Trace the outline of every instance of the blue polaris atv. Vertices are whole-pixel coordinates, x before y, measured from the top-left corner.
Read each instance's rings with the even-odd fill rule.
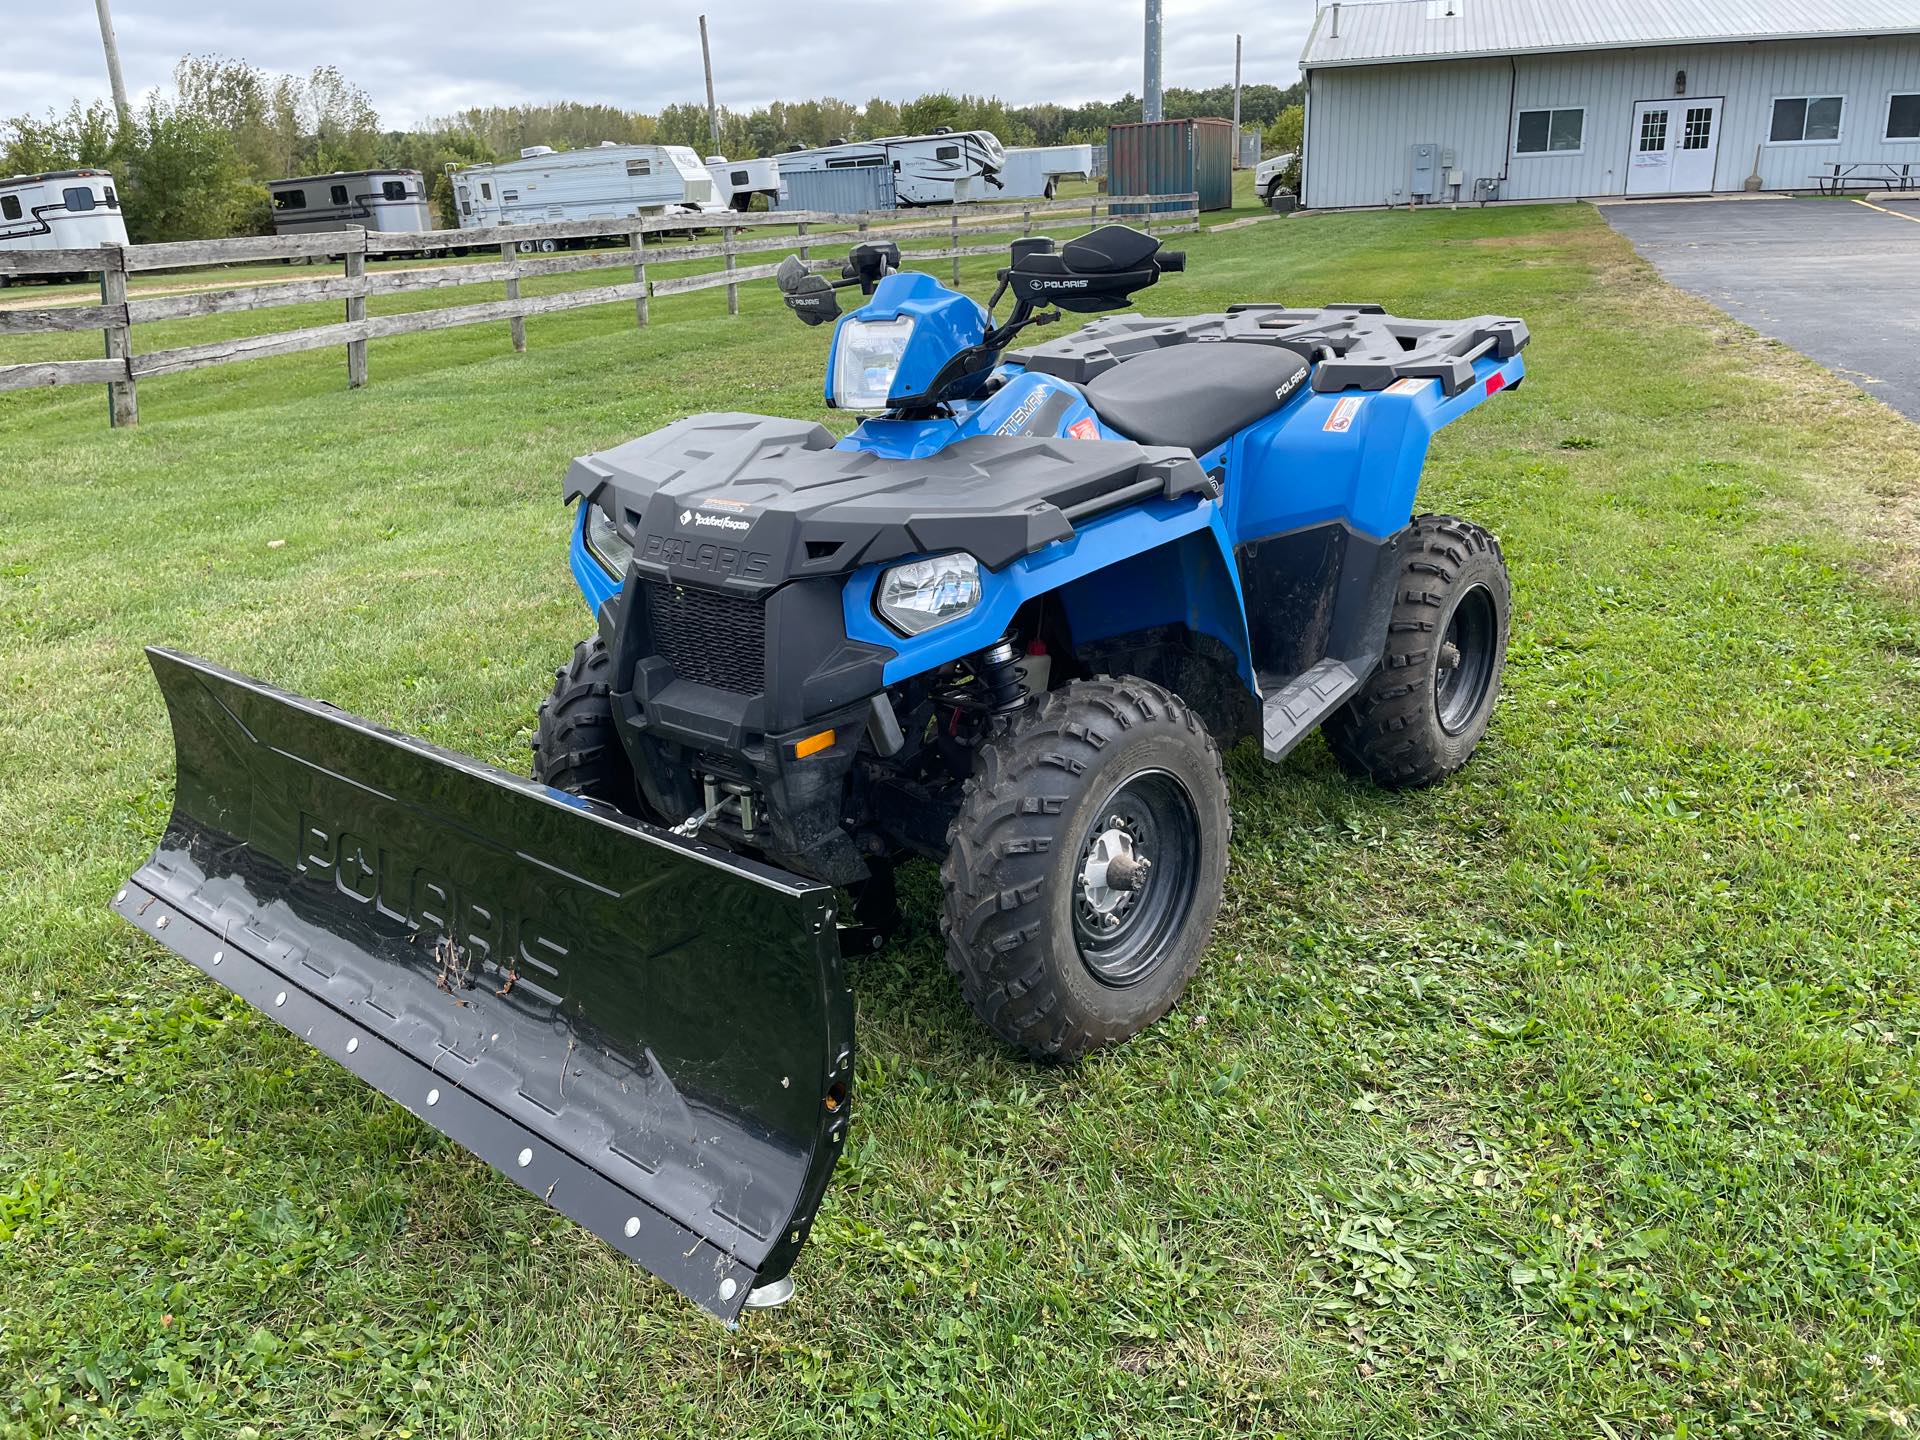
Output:
[[[697,415],[571,465],[572,570],[597,621],[539,709],[531,782],[168,650],[150,652],[175,728],[179,794],[160,849],[115,901],[127,918],[722,1317],[780,1299],[847,1132],[854,1016],[842,958],[882,943],[894,922],[894,869],[915,856],[940,863],[947,956],[970,1006],[991,1031],[1037,1059],[1069,1060],[1136,1034],[1173,1006],[1199,963],[1221,900],[1232,821],[1221,753],[1248,736],[1275,762],[1318,727],[1345,768],[1393,788],[1431,784],[1463,765],[1489,727],[1508,639],[1509,583],[1495,538],[1469,521],[1413,511],[1432,434],[1524,376],[1519,319],[1400,320],[1369,304],[1300,309],[1264,302],[1181,319],[1115,315],[1036,343],[1061,313],[1109,312],[1185,263],[1148,235],[1110,225],[1068,243],[1017,240],[993,301],[1012,295],[1008,318],[912,270],[889,243],[859,245],[834,280],[794,257],[778,276],[787,303],[808,325],[834,323],[825,400],[868,417],[839,441],[819,423],[736,413]]]

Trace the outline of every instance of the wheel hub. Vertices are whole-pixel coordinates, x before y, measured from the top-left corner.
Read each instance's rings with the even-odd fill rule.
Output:
[[[1433,672],[1433,699],[1441,728],[1449,734],[1461,734],[1473,725],[1492,690],[1498,646],[1498,620],[1492,594],[1484,584],[1476,584],[1461,597],[1448,621],[1435,661]]]
[[[1140,851],[1131,833],[1116,815],[1110,818],[1108,827],[1095,834],[1087,848],[1080,876],[1081,901],[1099,926],[1115,928],[1146,885],[1152,860]]]

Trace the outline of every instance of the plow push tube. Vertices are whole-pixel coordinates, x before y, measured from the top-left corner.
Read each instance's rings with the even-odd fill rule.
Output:
[[[754,1290],[785,1278],[802,1246],[845,1136],[852,1071],[853,1001],[842,975],[830,889],[646,826],[606,809],[173,651],[148,650],[173,726],[178,780],[174,810],[156,852],[113,901],[122,917],[729,1324]]]

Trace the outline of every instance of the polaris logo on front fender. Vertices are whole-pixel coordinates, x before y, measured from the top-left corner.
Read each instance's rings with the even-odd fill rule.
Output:
[[[768,552],[747,552],[736,547],[677,536],[646,535],[641,551],[642,558],[672,567],[703,570],[719,576],[755,580],[765,578],[773,557]]]

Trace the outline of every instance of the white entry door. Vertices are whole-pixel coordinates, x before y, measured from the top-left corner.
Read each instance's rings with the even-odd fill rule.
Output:
[[[1625,192],[1630,195],[1682,194],[1706,193],[1713,190],[1722,100],[1715,98],[1641,102],[1635,105],[1631,153]]]

